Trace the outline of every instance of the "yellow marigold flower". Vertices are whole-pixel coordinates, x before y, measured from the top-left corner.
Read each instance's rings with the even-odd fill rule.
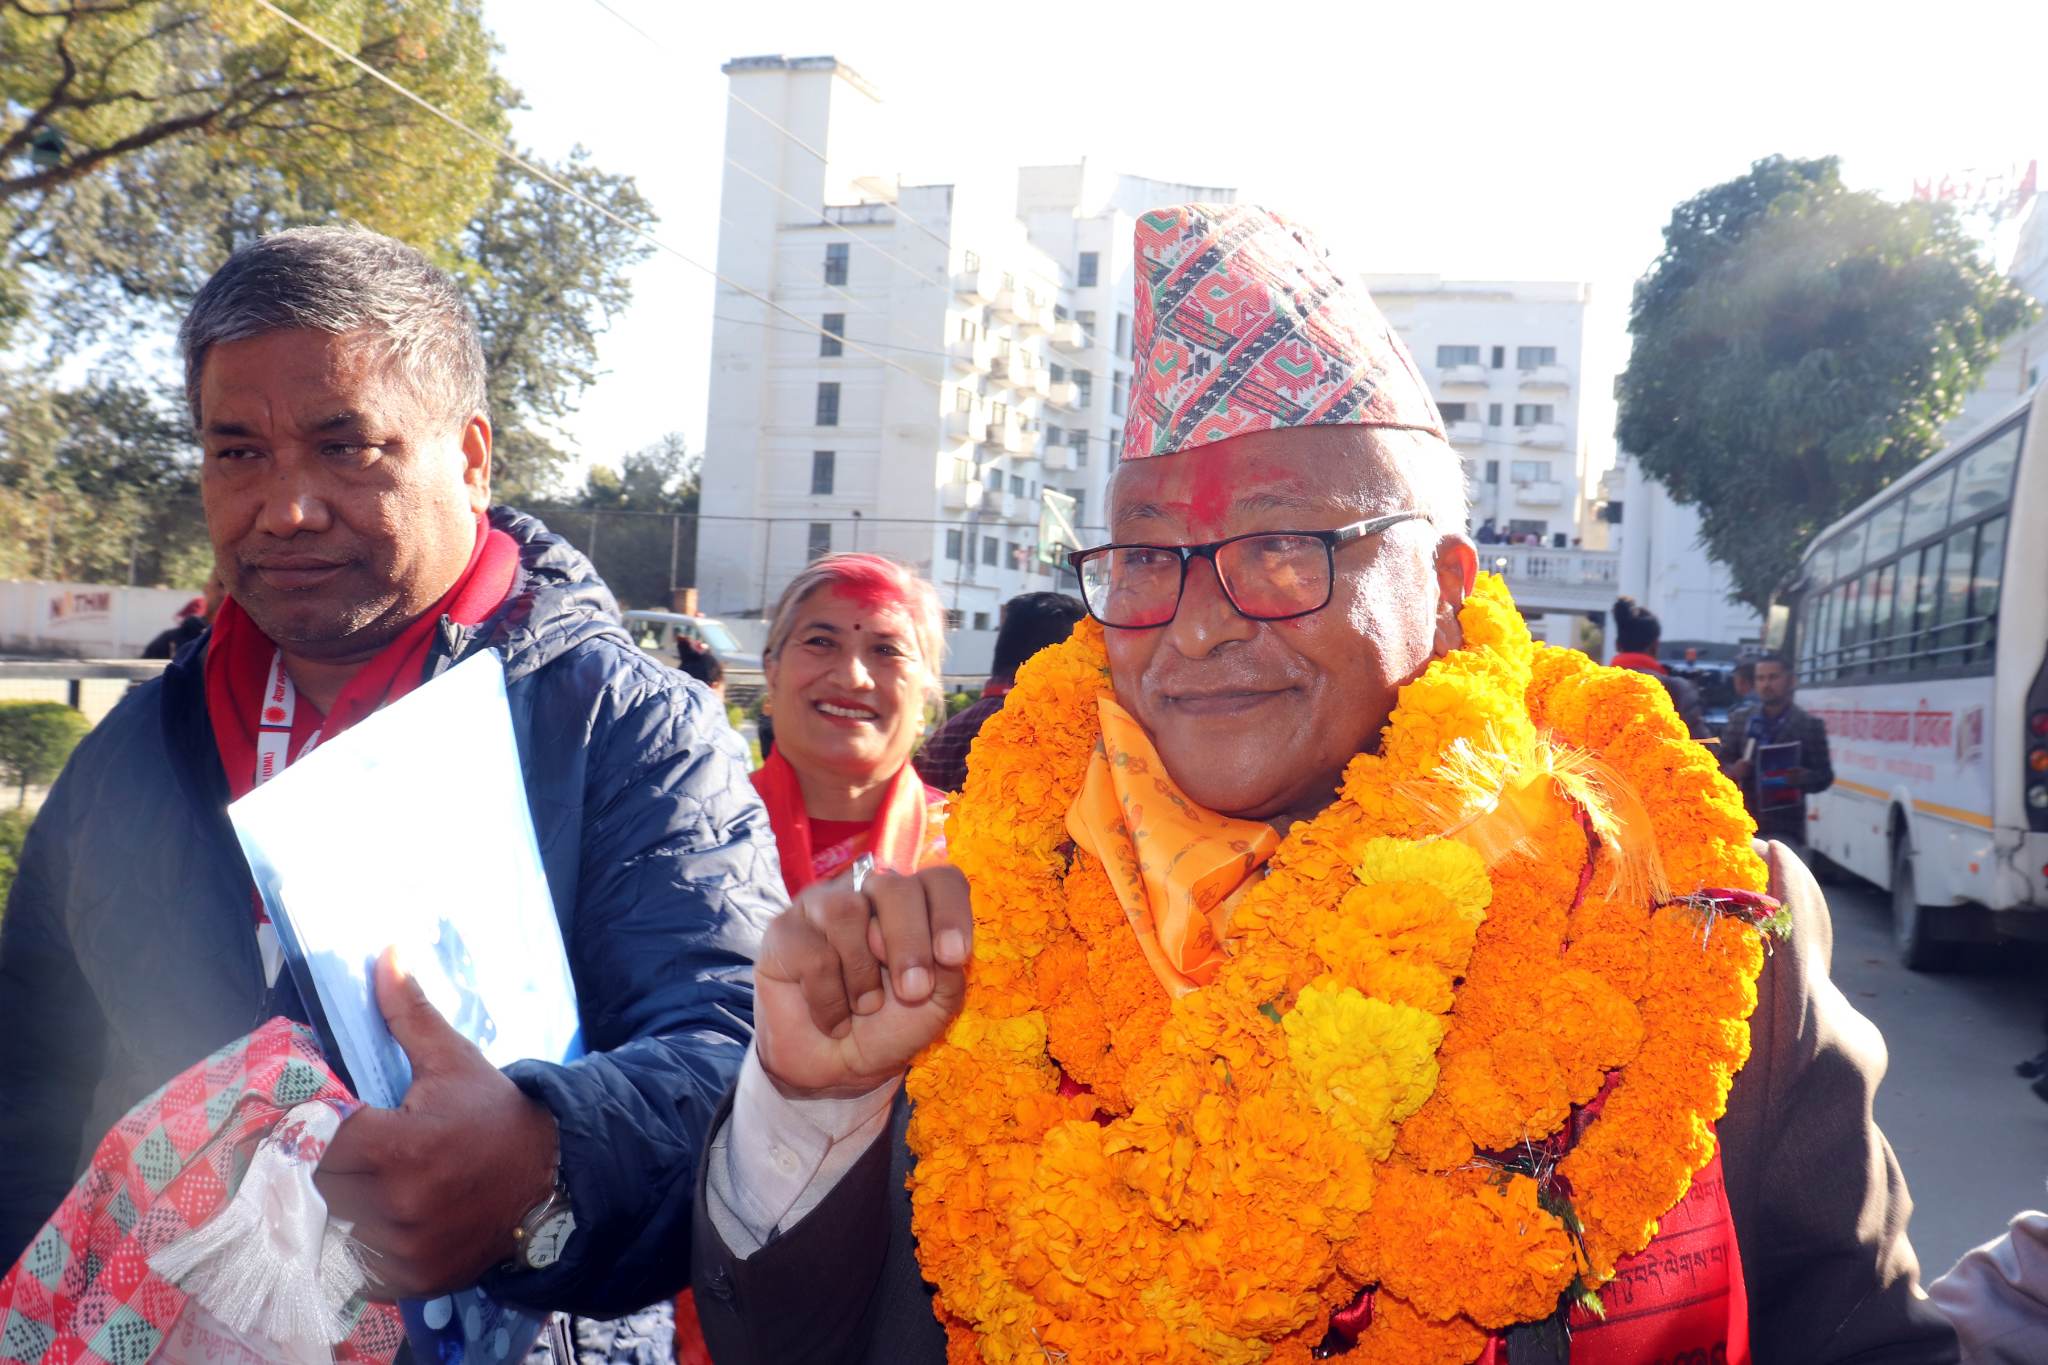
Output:
[[[1290,1061],[1315,1107],[1377,1158],[1384,1158],[1392,1147],[1395,1125],[1419,1109],[1437,1083],[1436,1053],[1444,1032],[1441,1021],[1415,1008],[1366,997],[1350,986],[1309,986],[1283,1020]]]

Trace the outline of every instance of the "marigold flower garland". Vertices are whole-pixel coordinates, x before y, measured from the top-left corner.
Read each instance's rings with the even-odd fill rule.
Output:
[[[1230,922],[1230,958],[1213,983],[1171,1001],[1146,964],[1101,866],[1068,844],[1064,819],[1096,743],[1095,697],[1109,688],[1100,630],[1089,623],[1026,666],[1004,709],[983,728],[949,828],[952,855],[974,887],[978,945],[964,1012],[910,1072],[913,1223],[953,1362],[1306,1361],[1336,1311],[1374,1286],[1374,1313],[1347,1362],[1457,1365],[1481,1354],[1489,1331],[1551,1315],[1564,1296],[1612,1277],[1616,1258],[1640,1249],[1713,1152],[1711,1127],[1744,1060],[1763,949],[1756,927],[1648,892],[1646,887],[1764,889],[1740,797],[1683,729],[1656,681],[1533,644],[1504,587],[1488,575],[1461,612],[1465,642],[1402,691],[1377,753],[1355,758],[1331,807],[1291,831]],[[1550,1178],[1500,1156],[1553,1136],[1604,1089],[1602,1107]]]

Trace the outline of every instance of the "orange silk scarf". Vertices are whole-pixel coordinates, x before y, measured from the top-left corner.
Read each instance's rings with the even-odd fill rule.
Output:
[[[1067,814],[1067,828],[1076,845],[1101,861],[1147,960],[1171,995],[1178,996],[1211,982],[1226,958],[1224,943],[1231,906],[1281,842],[1278,833],[1264,822],[1236,820],[1201,809],[1173,781],[1141,726],[1113,698],[1099,698],[1100,736],[1084,781]]]

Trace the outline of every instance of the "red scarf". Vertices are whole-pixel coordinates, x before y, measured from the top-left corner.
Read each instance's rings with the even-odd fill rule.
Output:
[[[481,517],[469,565],[444,597],[356,671],[325,716],[301,693],[294,710],[286,764],[303,755],[312,736],[329,739],[421,684],[438,625],[444,616],[461,626],[477,625],[501,605],[512,589],[520,560],[517,542],[504,532],[491,529]],[[220,607],[205,660],[205,691],[209,718],[232,798],[239,798],[254,788],[259,722],[276,647],[231,597]]]
[[[1633,651],[1624,651],[1615,653],[1610,662],[1613,667],[1661,675],[1668,675],[1668,668],[1652,655]]]
[[[751,779],[767,810],[775,836],[787,892],[792,899],[807,885],[839,875],[864,852],[872,852],[878,868],[901,873],[913,872],[925,862],[929,803],[943,799],[944,794],[925,787],[907,762],[891,780],[875,818],[865,836],[848,839],[822,850],[813,847],[813,822],[804,805],[799,777],[777,747]]]

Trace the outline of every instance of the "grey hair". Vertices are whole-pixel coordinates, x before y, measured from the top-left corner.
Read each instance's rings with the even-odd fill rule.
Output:
[[[179,330],[179,346],[184,359],[186,392],[195,428],[200,425],[200,381],[205,359],[213,346],[286,330],[314,330],[337,336],[360,335],[398,366],[420,397],[455,420],[487,414],[485,361],[473,317],[457,283],[416,249],[393,238],[354,225],[301,227],[275,233],[236,251],[201,287]]]
[[[1469,517],[1468,479],[1464,460],[1443,438],[1433,433],[1404,428],[1375,428],[1371,433],[1379,450],[1395,465],[1408,485],[1415,509],[1425,513],[1439,530],[1448,533],[1463,533]]]
[[[820,588],[842,584],[865,586],[884,583],[899,595],[909,615],[922,662],[927,672],[927,696],[939,698],[945,645],[943,608],[936,588],[923,575],[908,566],[877,554],[846,552],[822,556],[801,570],[780,593],[772,612],[762,657],[771,660],[779,654],[796,627],[800,606]]]

